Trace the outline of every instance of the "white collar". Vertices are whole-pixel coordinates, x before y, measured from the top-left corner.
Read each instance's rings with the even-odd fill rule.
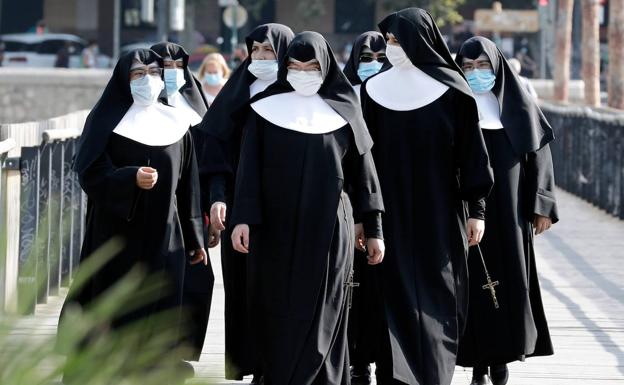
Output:
[[[275,95],[265,98],[251,104],[254,111],[268,121],[278,126],[283,128],[308,134],[323,134],[335,131],[345,126],[347,122],[344,118],[335,111],[317,94],[310,96],[303,96],[295,92],[289,92]]]
[[[276,79],[264,80],[258,78],[258,79],[253,82],[250,86],[250,98],[263,91],[270,85],[276,81]]]
[[[393,67],[371,78],[366,84],[366,92],[377,103],[386,108],[397,111],[407,111],[414,110],[427,105],[433,102],[443,95],[450,87],[433,78],[413,65],[401,67]]]
[[[187,119],[188,119],[193,127],[198,124],[202,121],[202,117],[194,110],[188,102],[185,97],[178,92],[173,95],[168,97],[168,103],[172,106],[178,108],[182,112],[188,115]]]
[[[503,125],[500,119],[500,106],[497,98],[491,91],[484,93],[475,93],[474,96],[477,103],[479,114],[479,122],[480,128],[493,130],[502,129]]]
[[[180,109],[164,105],[158,102],[148,106],[143,106],[133,103],[113,132],[124,137],[149,146],[163,146],[170,145],[179,141],[186,133],[191,125],[187,114],[180,112]]]

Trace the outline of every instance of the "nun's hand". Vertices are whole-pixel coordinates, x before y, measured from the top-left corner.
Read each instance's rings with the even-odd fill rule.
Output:
[[[469,218],[467,224],[466,233],[468,238],[469,246],[474,246],[480,243],[482,239],[485,229],[485,223],[483,220],[474,218]]]
[[[216,229],[221,231],[226,229],[225,228],[226,214],[227,208],[226,204],[222,202],[216,202],[211,206],[210,213],[210,223],[215,226]]]
[[[535,229],[535,234],[536,236],[548,230],[549,230],[552,225],[552,221],[551,218],[535,214],[534,220],[533,224]]]
[[[158,173],[156,169],[149,167],[141,167],[137,172],[136,178],[136,182],[138,187],[145,190],[149,190],[153,188],[157,182],[158,178]]]
[[[204,248],[196,249],[193,253],[193,257],[190,262],[191,265],[195,265],[201,263],[202,261],[204,265],[208,265],[208,257],[206,252]]]
[[[208,230],[208,246],[209,248],[213,248],[217,246],[219,244],[221,231],[216,229],[212,224],[210,224]]]
[[[368,265],[375,265],[380,264],[383,260],[385,252],[385,244],[383,240],[375,238],[369,238],[367,242],[368,256]]]
[[[355,227],[355,248],[358,250],[363,252],[366,251],[366,238],[364,232],[364,228],[362,223],[356,223],[354,229]]]
[[[248,224],[240,224],[235,226],[231,237],[233,248],[237,251],[245,254],[249,253],[249,240],[250,230]]]

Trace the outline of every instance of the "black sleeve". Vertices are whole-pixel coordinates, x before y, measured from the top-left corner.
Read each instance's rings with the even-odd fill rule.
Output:
[[[183,138],[182,163],[181,171],[176,191],[177,205],[186,251],[190,251],[205,247],[203,246],[203,221],[201,209],[201,198],[197,164],[193,143],[189,133]]]
[[[118,168],[114,166],[108,154],[105,151],[101,156],[94,161],[79,177],[80,184],[82,188],[91,200],[97,204],[102,205],[108,209],[114,215],[122,219],[129,221],[133,219],[136,206],[141,196],[141,190],[136,183],[136,176],[140,167],[122,167]]]
[[[353,206],[354,216],[356,223],[362,222],[364,227],[365,235],[368,238],[374,238],[383,239],[381,214],[384,210],[383,200],[377,174],[372,155],[370,151],[362,155],[358,152],[353,138],[344,159],[343,165],[345,178],[345,189],[348,193]]]
[[[237,173],[236,182],[234,205],[232,212],[232,227],[240,224],[257,225],[262,223],[261,186],[262,174],[262,150],[261,146],[262,136],[262,125],[257,123],[257,114],[251,113],[243,131],[243,137],[240,151],[241,155]]]
[[[557,205],[555,197],[555,185],[552,155],[548,144],[536,152],[528,153],[526,157],[525,175],[527,182],[527,190],[529,207],[529,214],[535,214],[550,218],[554,224],[559,221]]]
[[[459,189],[461,197],[468,205],[468,214],[470,218],[485,219],[485,199],[489,194],[494,182],[492,171],[489,164],[489,159],[483,135],[478,123],[478,115],[476,103],[472,99],[464,96],[457,91],[455,106],[457,112],[455,128],[455,141],[454,146],[456,166],[458,173]]]

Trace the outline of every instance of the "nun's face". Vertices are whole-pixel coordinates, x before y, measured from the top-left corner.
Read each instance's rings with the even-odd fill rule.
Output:
[[[183,59],[179,59],[175,60],[169,57],[164,59],[164,68],[167,69],[182,69],[184,68],[184,64]]]
[[[393,33],[386,33],[386,39],[388,44],[391,45],[399,46],[400,45],[398,40]]]
[[[162,70],[157,63],[152,63],[148,65],[138,64],[140,65],[134,65],[130,71],[130,81],[140,79],[146,76],[152,76],[160,78],[162,75]]]
[[[268,40],[263,41],[262,43],[254,41],[252,46],[251,57],[252,61],[255,60],[277,60],[276,54],[272,46]]]
[[[290,57],[287,69],[291,70],[300,71],[322,71],[318,60],[314,59],[306,62],[302,62]]]
[[[371,48],[367,47],[363,47],[363,48],[360,54],[359,61],[361,63],[369,63],[373,61],[377,61],[381,63],[385,63],[386,59],[386,54],[385,49],[373,52]]]
[[[463,71],[466,73],[470,72],[476,69],[483,70],[492,70],[493,68],[491,63],[489,59],[485,53],[482,53],[479,57],[475,59],[463,58],[463,62],[462,67]]]

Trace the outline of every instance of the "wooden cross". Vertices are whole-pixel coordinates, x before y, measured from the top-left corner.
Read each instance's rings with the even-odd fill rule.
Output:
[[[494,307],[497,309],[499,308],[498,299],[497,301],[495,286],[499,285],[499,281],[492,281],[488,273],[487,275],[487,284],[483,285],[482,289],[491,291],[490,292],[491,296],[494,303]]]

